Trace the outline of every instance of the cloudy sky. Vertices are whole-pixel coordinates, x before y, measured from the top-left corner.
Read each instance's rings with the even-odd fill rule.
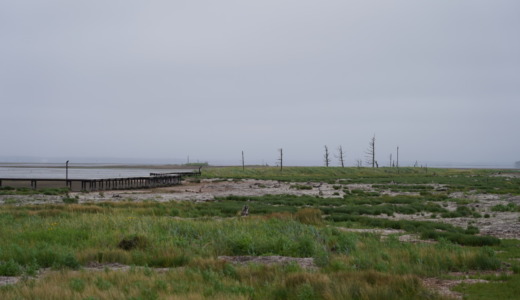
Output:
[[[238,164],[243,149],[247,163],[275,164],[279,148],[283,148],[286,163],[322,165],[324,144],[333,152],[342,144],[349,165],[364,157],[370,138],[376,136],[376,158],[381,165],[388,164],[390,154],[399,146],[401,161],[511,164],[520,158],[520,2],[500,0],[417,1],[413,0],[342,0],[314,1],[305,0],[219,1],[134,1],[2,0],[0,6],[0,158],[17,157],[115,159],[159,159],[177,162],[186,160]]]

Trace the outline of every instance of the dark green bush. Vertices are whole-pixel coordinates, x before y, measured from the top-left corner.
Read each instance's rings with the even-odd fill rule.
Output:
[[[73,197],[65,196],[66,197],[62,197],[62,201],[65,203],[70,204],[74,203],[78,203],[78,199]]]
[[[65,267],[73,269],[79,269],[81,265],[73,254],[66,254],[65,256],[61,257],[56,261],[55,262],[53,266],[55,268],[61,268]]]
[[[460,233],[448,232],[426,231],[421,233],[421,238],[426,239],[432,239],[436,240],[445,239],[453,243],[454,243],[466,246],[495,246],[500,244],[500,239],[490,236],[477,236]]]
[[[479,232],[479,231],[478,227],[472,226],[468,226],[466,230],[465,231],[466,234],[475,235],[473,234],[478,234]]]
[[[12,259],[8,260],[10,261],[4,262],[0,262],[0,275],[3,276],[17,276],[22,274],[23,272],[23,268],[16,262]]]
[[[470,269],[479,270],[496,270],[500,268],[501,264],[500,260],[496,258],[493,250],[484,246],[479,252],[474,259],[469,261],[468,266]]]

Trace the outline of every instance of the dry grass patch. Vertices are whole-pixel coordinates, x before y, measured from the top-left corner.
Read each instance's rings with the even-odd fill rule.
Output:
[[[314,208],[304,208],[299,210],[298,210],[295,215],[296,220],[304,224],[317,225],[323,224],[322,213],[322,211],[318,209]]]

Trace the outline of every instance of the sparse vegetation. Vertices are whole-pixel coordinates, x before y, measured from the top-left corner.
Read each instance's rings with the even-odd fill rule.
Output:
[[[516,212],[520,211],[520,207],[518,206],[514,203],[508,203],[507,205],[499,204],[495,206],[494,206],[490,209],[495,212]]]
[[[67,195],[67,196],[62,197],[62,201],[65,203],[78,203],[78,201],[79,201],[77,197],[71,197]]]
[[[295,189],[300,190],[312,190],[312,186],[307,185],[294,184],[289,187]]]

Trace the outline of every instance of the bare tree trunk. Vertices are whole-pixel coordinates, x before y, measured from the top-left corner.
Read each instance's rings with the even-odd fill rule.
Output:
[[[375,135],[374,135],[371,142],[372,150],[372,168],[374,168],[375,163],[376,165],[375,156]]]
[[[341,144],[338,148],[338,154],[337,158],[339,159],[341,166],[342,167],[344,168],[344,153],[342,149],[342,148]]]
[[[362,160],[361,159],[357,159],[356,162],[356,164],[358,168],[362,167]]]
[[[396,165],[398,169],[399,167],[399,147],[397,147],[397,160]]]
[[[328,148],[325,144],[324,148],[325,148],[324,158],[325,166],[328,167],[329,167],[329,165],[330,161]]]
[[[279,150],[280,156],[278,160],[280,161],[280,171],[283,171],[283,150],[281,147]]]
[[[397,146],[397,159],[396,164],[398,174],[399,172],[399,146]]]
[[[371,139],[369,143],[369,147],[365,153],[367,154],[367,164],[372,166],[372,168],[375,168],[376,163],[375,160],[375,134],[372,139]]]
[[[244,151],[242,151],[242,164],[243,170],[245,170],[245,166],[244,155]]]

